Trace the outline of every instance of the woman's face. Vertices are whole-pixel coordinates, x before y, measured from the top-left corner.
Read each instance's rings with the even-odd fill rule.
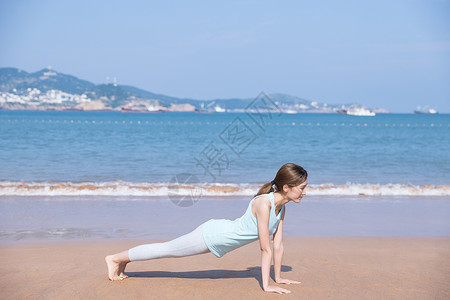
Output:
[[[300,202],[302,198],[306,193],[305,189],[306,189],[307,184],[307,180],[304,181],[304,182],[296,186],[290,187],[289,187],[286,185],[285,184],[284,190],[286,194],[286,196],[289,201],[293,201],[296,203],[300,203]]]

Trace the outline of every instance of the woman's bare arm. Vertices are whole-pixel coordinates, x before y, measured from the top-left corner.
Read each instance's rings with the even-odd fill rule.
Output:
[[[264,196],[254,199],[255,217],[257,218],[258,226],[259,237],[261,252],[261,267],[262,283],[264,291],[269,292],[273,292],[281,294],[284,293],[290,293],[290,291],[277,286],[273,286],[269,284],[270,278],[270,270],[272,258],[272,254],[270,242],[269,228],[268,228],[270,213],[270,202],[268,198]]]
[[[278,282],[281,277],[281,270],[282,260],[284,252],[283,237],[283,222],[285,214],[285,209],[287,208],[284,208],[282,216],[281,216],[279,224],[273,236],[273,244],[274,254],[273,252],[274,268],[275,282]]]
[[[273,252],[274,264],[275,282],[279,283],[288,284],[300,284],[300,282],[292,280],[281,278],[281,269],[283,256],[284,252],[283,237],[283,223],[285,215],[286,207],[285,207],[278,226],[274,234],[274,254]]]

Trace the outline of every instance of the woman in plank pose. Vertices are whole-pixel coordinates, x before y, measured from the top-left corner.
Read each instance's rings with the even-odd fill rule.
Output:
[[[250,202],[244,215],[236,220],[212,219],[202,224],[192,232],[170,241],[162,243],[144,244],[116,254],[105,257],[108,270],[108,276],[110,280],[122,280],[128,277],[124,273],[126,265],[130,262],[162,258],[191,256],[210,252],[219,258],[231,251],[242,246],[259,239],[261,254],[262,285],[265,292],[290,293],[289,290],[270,284],[270,270],[272,258],[272,252],[270,244],[270,235],[273,235],[273,255],[275,278],[276,283],[285,284],[299,284],[300,282],[292,280],[281,278],[281,268],[283,253],[283,222],[285,215],[285,204],[289,202],[299,203],[304,195],[307,184],[307,173],[301,166],[291,163],[287,163],[280,168],[272,181],[263,185],[255,196]]]

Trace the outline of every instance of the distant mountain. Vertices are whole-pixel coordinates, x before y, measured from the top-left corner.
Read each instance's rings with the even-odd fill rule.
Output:
[[[300,104],[306,105],[310,105],[312,101],[311,101],[301,98],[294,96],[283,94],[278,94],[270,94],[270,97],[281,103],[289,104],[293,104],[302,105]]]
[[[187,105],[192,108],[212,110],[217,105],[225,109],[238,111],[246,108],[253,99],[252,98],[242,99],[237,98],[229,99],[222,99],[200,100],[185,98],[179,98],[150,92],[132,86],[112,84],[101,84],[97,85],[91,82],[69,75],[58,72],[48,67],[34,73],[30,73],[16,68],[0,68],[0,92],[26,97],[30,90],[37,89],[42,93],[46,93],[51,90],[55,90],[70,94],[81,95],[86,98],[93,100],[98,100],[106,106],[116,110],[121,107],[128,106],[132,103],[145,100],[148,105],[158,106],[168,108],[174,105]],[[309,112],[333,112],[342,105],[329,105],[312,101],[289,95],[277,93],[268,95],[280,108],[286,111]],[[66,98],[70,96],[65,95]]]
[[[174,103],[178,104],[182,103],[197,104],[199,103],[199,100],[184,98],[182,99],[165,95],[152,93],[132,86],[122,85],[121,87],[124,89],[128,91],[135,96],[139,98],[146,99],[150,99],[159,100],[160,102],[167,103]]]
[[[81,80],[73,76],[56,72],[48,68],[46,68],[34,73],[28,73],[22,70],[13,68],[0,68],[0,91],[5,92],[12,92],[15,88],[19,93],[24,92],[29,88],[36,88],[44,92],[53,89],[59,90],[73,94],[82,94],[94,88],[96,84],[83,80]]]
[[[45,68],[35,73],[31,73],[15,68],[0,68],[0,92],[4,92],[13,93],[18,95],[27,93],[28,89],[37,89],[44,93],[50,90],[58,90],[66,93],[75,94],[84,94],[93,99],[100,99],[108,105],[115,107],[125,104],[127,101],[135,99],[145,99],[158,100],[161,105],[169,107],[171,103],[180,104],[188,103],[199,107],[200,101],[192,99],[182,99],[154,93],[143,90],[132,86],[111,84],[102,84],[96,85],[88,81],[82,80],[76,77],[55,71],[49,68]]]

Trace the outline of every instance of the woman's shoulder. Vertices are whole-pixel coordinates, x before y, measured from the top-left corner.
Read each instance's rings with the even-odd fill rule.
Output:
[[[252,205],[258,207],[271,207],[270,195],[268,194],[262,194],[253,198],[252,203],[253,201]]]

